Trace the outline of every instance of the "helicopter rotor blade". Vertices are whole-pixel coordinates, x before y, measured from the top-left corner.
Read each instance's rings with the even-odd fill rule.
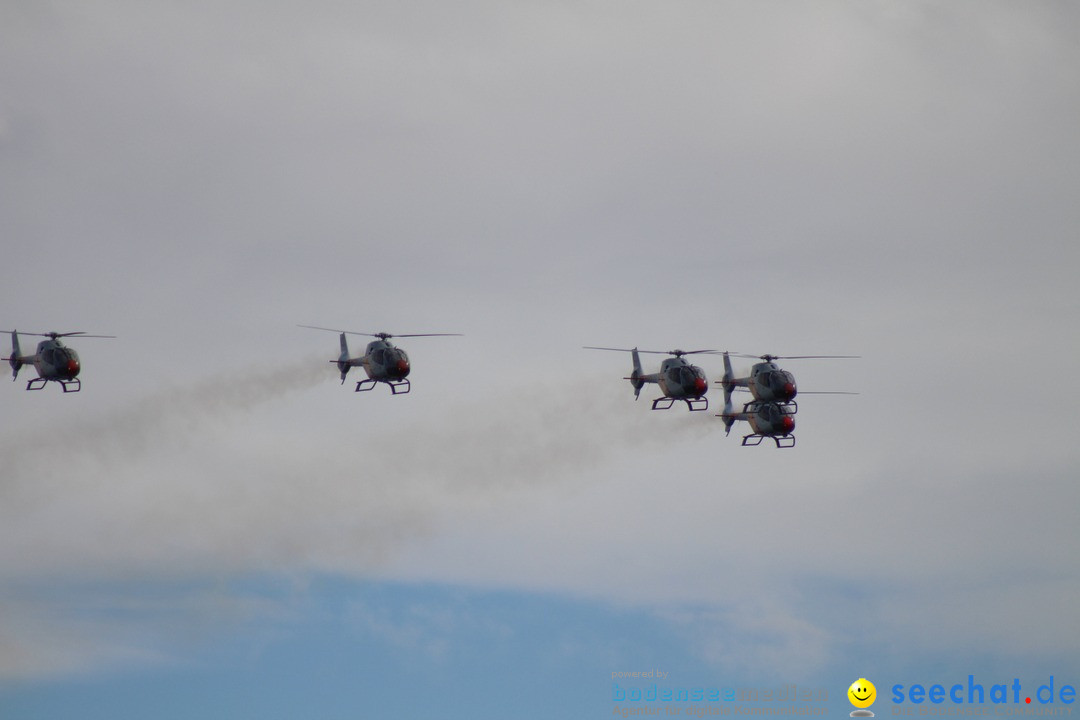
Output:
[[[859,395],[859,392],[841,391],[808,391],[798,390],[798,396],[807,395]]]
[[[379,335],[368,333],[349,331],[339,329],[299,324],[298,327],[327,331],[337,333],[341,333],[365,336],[379,337]]]
[[[55,332],[43,333],[36,333],[20,331],[12,331],[0,330],[0,332],[10,334],[17,332],[21,335],[47,337],[54,339],[66,337],[76,336],[80,338],[99,338],[116,339],[118,336],[91,334],[82,331],[78,331],[62,333]]]
[[[674,355],[678,356],[691,354],[710,353],[717,352],[710,350],[699,350],[689,351],[677,350],[665,351],[645,350],[634,348],[618,348],[589,346],[583,346],[583,349],[591,349],[624,352],[631,352],[636,351],[640,353]]]
[[[775,359],[855,359],[860,358],[863,356],[847,355],[810,355],[788,356],[758,356],[763,358],[768,357]]]
[[[345,332],[341,330],[323,327],[299,324],[296,326],[304,328],[322,330],[333,332]]]
[[[783,359],[851,359],[860,358],[863,356],[849,355],[808,355],[786,356],[779,356],[770,354],[756,355],[731,351],[714,351],[713,354],[728,354],[729,356],[768,361]]]
[[[464,336],[463,334],[457,333],[433,333],[411,334],[392,334],[383,333],[376,336],[382,337],[384,335],[389,338],[390,337],[431,337],[440,336],[444,337],[453,336]]]
[[[106,335],[90,334],[83,332],[72,332],[68,333],[58,333],[54,335],[50,334],[49,337],[62,337],[77,336],[80,338],[99,338],[116,339],[117,336]]]
[[[380,333],[371,333],[355,331],[351,331],[317,326],[304,325],[300,324],[298,327],[328,331],[338,333],[342,333],[362,336],[375,337],[383,339],[389,339],[395,337],[419,337],[442,336],[463,336],[462,334],[454,333],[434,333],[412,334],[394,334],[382,332]]]

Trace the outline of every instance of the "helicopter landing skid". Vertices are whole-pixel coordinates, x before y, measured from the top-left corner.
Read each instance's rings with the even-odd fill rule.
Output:
[[[795,446],[795,436],[775,436],[755,434],[751,434],[744,437],[741,444],[743,446],[759,446],[764,439],[769,438],[775,442],[777,448],[789,448]]]
[[[685,402],[690,411],[703,411],[708,409],[708,398],[678,398]],[[671,408],[674,404],[677,398],[667,397],[659,397],[653,401],[651,410],[666,410]]]
[[[393,395],[406,394],[410,392],[411,388],[411,382],[407,379],[394,382],[382,380],[366,379],[358,382],[354,392],[364,392],[372,390],[379,382],[384,382],[390,386]]]
[[[72,393],[81,391],[81,381],[77,378],[70,380],[53,380],[62,386],[64,393]],[[28,381],[26,390],[40,390],[47,386],[49,379],[39,377]]]

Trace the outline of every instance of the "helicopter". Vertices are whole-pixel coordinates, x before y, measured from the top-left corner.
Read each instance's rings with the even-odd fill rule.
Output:
[[[744,436],[741,445],[746,446],[757,446],[767,437],[773,439],[777,448],[787,448],[795,446],[795,438],[792,434],[795,428],[795,410],[794,403],[785,403],[756,400],[745,404],[741,412],[734,411],[729,400],[725,404],[724,412],[718,415],[723,418],[726,430],[725,435],[729,435],[734,422],[741,420],[749,423],[754,433]]]
[[[723,386],[725,393],[725,404],[729,403],[732,391],[736,388],[746,388],[757,402],[772,402],[792,405],[792,413],[797,412],[797,404],[794,400],[798,392],[794,376],[788,371],[781,369],[774,361],[780,359],[856,358],[860,356],[837,355],[776,356],[767,354],[759,356],[736,354],[741,357],[756,358],[762,361],[753,365],[748,377],[735,378],[728,352],[723,352],[725,372],[722,380],[717,382]],[[857,394],[840,392],[812,391],[803,394]]]
[[[411,368],[408,357],[404,350],[393,345],[389,340],[394,337],[461,336],[454,333],[402,334],[353,332],[315,326],[299,325],[299,327],[340,333],[340,354],[338,359],[329,361],[336,364],[341,376],[341,383],[344,384],[349,368],[356,366],[363,367],[368,377],[357,382],[355,392],[371,391],[379,382],[387,383],[393,395],[410,393],[411,384],[408,378]],[[378,338],[368,343],[364,356],[350,357],[345,334],[359,335]]]
[[[77,392],[81,390],[81,382],[77,377],[81,369],[79,358],[75,350],[64,345],[60,338],[74,336],[82,338],[112,338],[116,336],[92,335],[83,332],[51,333],[25,333],[23,334],[49,338],[39,342],[35,354],[23,356],[21,353],[17,331],[0,331],[10,334],[12,339],[12,354],[7,359],[13,371],[13,381],[17,379],[19,371],[23,365],[33,363],[39,377],[29,380],[25,390],[41,390],[50,380],[60,384],[64,393]]]
[[[651,410],[670,409],[677,400],[685,401],[690,411],[700,411],[708,409],[708,400],[705,396],[708,386],[705,374],[701,368],[691,364],[684,356],[692,354],[711,353],[716,351],[708,350],[682,351],[684,350],[657,351],[600,347],[584,346],[584,349],[608,350],[631,353],[633,365],[631,376],[623,379],[630,380],[634,389],[635,400],[639,398],[642,387],[647,383],[657,383],[664,396],[654,399]],[[674,357],[663,359],[658,373],[643,374],[638,352],[643,353],[672,355]]]

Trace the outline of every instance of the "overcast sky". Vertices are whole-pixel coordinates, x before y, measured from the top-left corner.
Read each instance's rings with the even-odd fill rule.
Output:
[[[20,717],[238,717],[358,717],[373,709],[470,717],[611,713],[611,672],[672,666],[680,683],[822,685],[841,700],[850,681],[952,683],[968,676],[1080,681],[1080,459],[1076,439],[1080,244],[1080,9],[1067,2],[458,2],[88,3],[0,1],[0,330],[107,333],[118,338],[70,340],[82,356],[82,393],[24,392],[32,367],[0,389],[0,701]],[[801,389],[858,391],[861,395],[801,397],[795,449],[742,448],[712,413],[650,412],[654,386],[633,402],[629,355],[582,350],[583,345],[795,354],[859,354],[863,359],[788,361]],[[296,324],[388,333],[461,332],[466,337],[401,339],[413,362],[411,394],[355,393],[336,376],[337,337]],[[719,357],[699,357],[712,382],[723,374]]]

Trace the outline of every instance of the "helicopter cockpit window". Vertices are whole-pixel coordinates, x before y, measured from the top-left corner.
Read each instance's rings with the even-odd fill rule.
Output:
[[[770,371],[767,377],[769,387],[778,390],[782,389],[789,383],[793,382],[788,373],[781,371]]]
[[[380,348],[375,350],[372,354],[373,359],[375,363],[379,365],[386,365],[386,356],[387,352],[384,348]]]
[[[695,377],[694,371],[688,367],[681,368],[680,377],[681,384],[686,385],[690,385],[694,383]]]

